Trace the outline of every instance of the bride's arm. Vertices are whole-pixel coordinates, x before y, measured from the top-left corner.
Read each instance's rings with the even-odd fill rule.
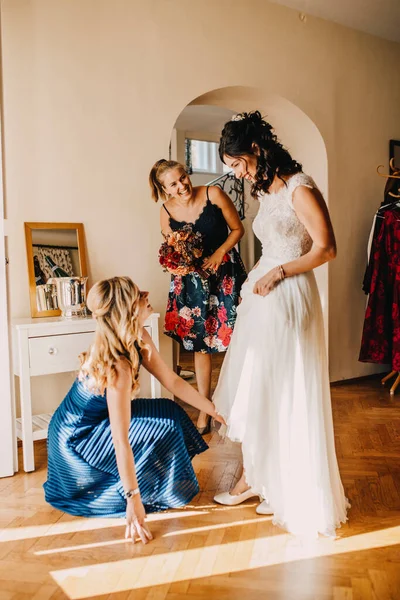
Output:
[[[317,189],[313,189],[303,186],[298,186],[293,193],[293,207],[299,219],[304,225],[312,239],[313,243],[311,250],[304,255],[292,261],[282,264],[285,278],[307,272],[335,258],[336,254],[336,242],[327,206],[321,194]],[[283,277],[278,265],[255,283],[254,292],[264,296],[272,290]]]
[[[146,329],[143,334],[143,340],[150,348],[150,352],[143,352],[143,365],[151,374],[157,378],[159,382],[175,396],[182,400],[186,403],[210,415],[217,421],[224,423],[223,419],[218,415],[212,402],[200,394],[188,383],[181,378],[171,369],[168,366],[161,357]]]

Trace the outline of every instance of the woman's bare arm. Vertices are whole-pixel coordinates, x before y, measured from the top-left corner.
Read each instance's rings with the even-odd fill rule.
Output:
[[[203,396],[188,383],[178,376],[165,362],[161,357],[147,331],[143,332],[143,341],[150,346],[150,352],[143,352],[143,366],[167,389],[175,396],[182,400],[186,403],[210,415],[219,422],[222,422],[221,417],[217,414],[213,403],[208,399]]]

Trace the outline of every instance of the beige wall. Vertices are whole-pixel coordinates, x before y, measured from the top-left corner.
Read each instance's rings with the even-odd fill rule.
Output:
[[[167,154],[172,128],[182,109],[192,100],[215,89],[230,86],[242,86],[243,95],[237,94],[238,107],[255,108],[247,88],[261,90],[267,95],[285,98],[311,118],[325,142],[328,161],[328,186],[329,204],[337,235],[339,254],[330,269],[330,352],[331,378],[335,380],[370,373],[372,367],[357,362],[365,299],[361,291],[367,241],[372,215],[381,199],[384,181],[375,175],[376,166],[387,161],[389,138],[400,138],[400,77],[396,74],[400,58],[400,46],[311,17],[303,24],[295,11],[260,0],[206,0],[190,3],[185,0],[78,0],[2,0],[5,163],[6,200],[9,229],[11,304],[14,317],[29,314],[28,286],[23,231],[23,221],[63,221],[84,222],[92,280],[117,274],[129,274],[143,287],[150,290],[155,308],[163,312],[169,277],[161,272],[156,260],[159,240],[158,207],[151,203],[147,186],[148,170],[155,160]],[[162,336],[162,352],[170,357],[170,342]],[[38,384],[35,390],[37,400],[45,388]],[[67,375],[56,391],[70,383]]]

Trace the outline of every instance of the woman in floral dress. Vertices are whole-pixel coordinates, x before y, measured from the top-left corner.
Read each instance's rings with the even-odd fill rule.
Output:
[[[179,342],[184,349],[193,352],[198,390],[208,398],[211,392],[211,354],[218,352],[225,352],[229,345],[235,322],[241,287],[246,278],[246,273],[240,257],[235,247],[244,234],[244,229],[237,211],[229,197],[218,187],[199,186],[194,188],[182,164],[162,159],[152,167],[149,179],[153,200],[164,200],[160,215],[161,228],[163,235],[189,227],[203,235],[203,269],[211,274],[207,278],[194,271],[186,275],[172,275],[165,321],[164,333]],[[200,413],[197,426],[202,435],[210,430],[210,421],[205,413]]]

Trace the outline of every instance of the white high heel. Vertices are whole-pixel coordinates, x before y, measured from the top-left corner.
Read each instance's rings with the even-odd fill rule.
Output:
[[[262,515],[273,515],[274,511],[266,500],[263,500],[260,505],[256,507],[256,513]]]
[[[261,501],[261,499],[258,493],[254,492],[252,489],[249,489],[244,492],[240,494],[234,495],[230,494],[230,492],[225,492],[218,494],[213,498],[216,503],[228,506],[233,506],[238,505],[247,500],[253,497],[259,497]]]

